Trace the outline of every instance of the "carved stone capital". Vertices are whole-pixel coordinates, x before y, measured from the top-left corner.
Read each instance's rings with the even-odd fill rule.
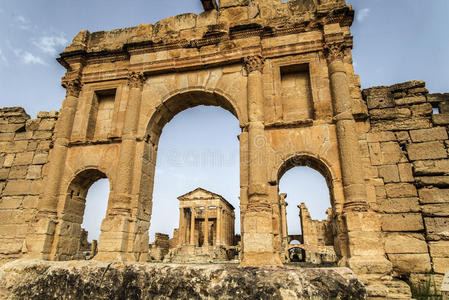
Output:
[[[248,74],[254,71],[258,71],[262,72],[264,67],[264,63],[265,59],[261,56],[257,55],[255,56],[248,56],[243,59],[243,63],[246,70]]]
[[[69,96],[78,97],[81,90],[81,86],[82,86],[79,78],[70,79],[66,78],[63,78],[62,81],[62,85],[66,90],[66,96]]]
[[[335,42],[327,43],[324,46],[324,53],[328,61],[331,62],[335,60],[339,60],[343,61],[344,55],[344,51],[346,47],[345,43],[343,41],[339,42]]]
[[[137,72],[133,71],[128,73],[128,84],[130,88],[142,88],[144,83],[145,77],[143,73],[141,72]]]

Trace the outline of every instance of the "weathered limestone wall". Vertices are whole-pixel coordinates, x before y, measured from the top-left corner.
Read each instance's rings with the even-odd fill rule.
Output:
[[[169,237],[167,234],[157,233],[155,235],[155,239],[153,244],[150,244],[149,253],[150,257],[149,258],[153,260],[162,260],[164,257],[169,251]]]
[[[376,200],[372,205],[381,216],[381,225],[384,238],[385,251],[397,275],[411,275],[411,281],[424,280],[426,274],[432,274],[438,288],[445,271],[449,270],[449,161],[448,157],[449,147],[448,133],[449,125],[449,94],[428,94],[424,81],[413,81],[386,87],[375,87],[362,91],[368,107],[371,127],[366,136],[366,140],[361,143],[365,156],[369,157],[372,167],[369,171],[373,178]]]
[[[52,143],[53,130],[58,116],[57,112],[40,112],[36,119],[30,119],[23,108],[18,107],[0,108],[0,264],[2,259],[14,259],[19,257],[28,250],[24,239],[28,231],[28,223],[34,216],[42,185],[42,179],[46,171],[45,166]]]
[[[306,262],[310,262],[315,264],[328,263],[337,263],[337,258],[334,248],[334,241],[333,230],[336,225],[333,221],[331,208],[327,210],[328,218],[325,220],[313,220],[304,202],[297,206],[300,208],[300,217],[303,243],[300,248],[304,250],[304,258]]]
[[[332,210],[328,209],[327,213],[329,213],[327,220],[313,220],[311,217],[307,207],[304,202],[297,206],[300,208],[300,215],[302,234],[303,242],[304,244],[324,246],[326,245],[333,246],[332,226],[333,226],[331,217],[330,212]]]

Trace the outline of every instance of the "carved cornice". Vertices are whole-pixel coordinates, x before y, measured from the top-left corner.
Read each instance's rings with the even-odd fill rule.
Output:
[[[62,80],[62,85],[66,90],[66,97],[70,96],[78,98],[76,97],[78,97],[81,90],[82,85],[80,80],[78,76],[78,78],[71,78],[64,77]]]
[[[344,58],[344,52],[347,47],[345,41],[332,41],[334,42],[325,43],[323,47],[325,56],[329,62],[336,60],[343,60]]]
[[[132,71],[128,73],[128,84],[130,88],[142,88],[145,80],[145,77],[143,73],[141,72],[136,72]]]
[[[331,5],[324,5],[327,9],[318,9],[313,18],[304,18],[302,15],[298,16],[293,16],[287,21],[283,18],[278,18],[265,20],[270,22],[262,22],[254,20],[249,23],[236,24],[230,27],[223,24],[210,25],[207,31],[202,38],[193,41],[176,38],[157,42],[153,37],[140,41],[131,41],[124,43],[120,50],[109,50],[97,47],[87,42],[86,37],[91,34],[85,32],[81,32],[74,42],[74,47],[69,46],[61,55],[57,60],[69,70],[70,64],[68,61],[74,57],[79,57],[83,59],[87,59],[89,63],[100,63],[112,61],[125,61],[129,59],[129,55],[161,51],[184,48],[198,48],[234,39],[245,39],[252,36],[267,37],[281,36],[314,30],[317,30],[327,24],[332,24],[339,23],[341,27],[350,26],[353,20],[354,12],[350,7],[343,4],[337,6],[333,1]],[[263,24],[270,24],[268,27]]]
[[[259,55],[256,55],[252,56],[248,56],[243,59],[243,63],[246,70],[248,74],[254,71],[258,71],[262,72],[264,67],[264,63],[265,59],[261,56]]]

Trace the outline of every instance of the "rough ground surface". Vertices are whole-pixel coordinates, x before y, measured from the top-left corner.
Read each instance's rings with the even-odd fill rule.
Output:
[[[34,260],[19,260],[4,265],[0,269],[0,299],[7,299],[366,299],[365,288],[348,268],[321,268],[312,269],[291,267],[279,268],[239,268],[234,265],[197,265],[108,263],[92,261],[51,262]]]

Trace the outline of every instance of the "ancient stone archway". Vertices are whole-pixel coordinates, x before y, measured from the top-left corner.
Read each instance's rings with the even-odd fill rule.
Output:
[[[51,249],[50,258],[57,260],[63,260],[80,259],[79,254],[82,228],[81,227],[83,220],[86,203],[86,197],[89,189],[93,183],[102,178],[107,178],[105,173],[95,168],[88,168],[78,172],[77,172],[68,185],[64,195],[63,208],[59,214],[55,228],[53,243]],[[109,187],[112,191],[112,186]]]
[[[175,115],[187,109],[200,105],[218,106],[228,111],[236,117],[240,125],[244,126],[245,119],[241,117],[242,113],[236,104],[236,100],[232,99],[232,95],[227,94],[223,91],[217,89],[195,88],[190,89],[174,90],[168,95],[162,97],[162,102],[150,116],[146,130],[146,137],[150,143],[157,145],[163,128]]]
[[[142,174],[139,193],[139,203],[143,208],[144,217],[148,222],[148,226],[150,226],[153,198],[154,179],[157,157],[157,152],[159,140],[164,126],[177,114],[187,109],[200,105],[206,105],[219,106],[233,114],[240,121],[238,110],[234,105],[229,95],[224,96],[224,92],[203,90],[197,88],[190,90],[176,91],[168,96],[155,110],[149,119],[146,131],[146,137],[143,143],[142,168],[141,174]]]
[[[341,265],[348,266],[370,285],[373,297],[402,293],[400,284],[389,282],[391,290],[379,282],[397,273],[419,282],[426,274],[442,280],[447,264],[447,200],[449,181],[447,177],[448,145],[448,97],[444,94],[429,94],[423,81],[415,81],[360,91],[360,78],[354,74],[351,51],[353,40],[350,30],[355,11],[342,0],[281,0],[220,1],[218,6],[209,1],[202,1],[206,11],[198,15],[188,14],[167,18],[156,23],[105,32],[81,31],[57,60],[68,70],[62,80],[67,95],[59,112],[42,112],[33,120],[20,108],[0,109],[0,177],[1,215],[0,258],[13,259],[25,257],[61,260],[74,258],[85,192],[94,179],[107,177],[111,184],[107,214],[102,223],[97,259],[105,261],[147,261],[152,191],[158,141],[163,127],[178,112],[197,105],[216,105],[228,110],[237,118],[242,131],[240,135],[240,196],[242,244],[241,266],[281,265],[280,219],[281,203],[277,184],[283,173],[293,166],[306,165],[319,171],[326,179],[331,198],[335,245]],[[432,108],[438,108],[440,115],[432,114]]]
[[[432,217],[420,213],[417,187],[421,198],[432,197],[441,198],[443,191],[423,187],[447,187],[446,178],[431,179],[436,174],[441,174],[447,155],[446,115],[431,116],[432,104],[445,111],[445,97],[428,96],[423,83],[415,82],[368,90],[362,96],[359,80],[352,67],[352,37],[350,32],[354,11],[341,0],[288,1],[290,2],[253,0],[251,5],[244,1],[222,1],[221,5],[199,15],[189,14],[168,18],[157,23],[106,32],[80,32],[58,60],[67,70],[62,82],[67,92],[59,114],[46,114],[29,122],[14,111],[5,111],[4,118],[8,119],[5,152],[0,184],[2,195],[15,204],[31,194],[37,203],[26,211],[33,217],[22,217],[19,212],[6,211],[23,221],[19,237],[11,238],[15,254],[48,259],[68,259],[72,252],[59,250],[67,235],[62,231],[67,201],[67,188],[80,170],[97,169],[108,175],[112,187],[107,215],[102,224],[97,260],[147,261],[152,190],[158,141],[163,126],[180,111],[200,104],[221,106],[235,115],[242,130],[240,137],[240,195],[242,246],[241,266],[282,265],[280,258],[278,181],[283,172],[296,165],[307,165],[319,171],[326,179],[331,195],[340,263],[367,277],[380,279],[392,274],[392,265],[401,272],[408,271],[405,261],[424,259],[422,274],[432,270],[426,239],[438,242],[447,218],[432,219],[437,209],[427,205],[423,206]],[[413,239],[402,232],[420,232],[416,243],[421,243],[423,252],[409,258],[407,249],[395,247],[404,239]],[[396,226],[402,215],[410,221],[410,226]],[[414,203],[413,211],[405,210],[409,202]],[[402,204],[391,209],[389,202]],[[390,241],[384,249],[382,240]],[[424,233],[426,227],[436,231]]]
[[[278,168],[276,185],[278,184],[283,175],[292,168],[302,166],[309,167],[319,172],[324,178],[326,182],[329,189],[330,201],[332,206],[335,206],[335,200],[337,197],[337,201],[341,201],[343,199],[339,199],[340,195],[335,196],[334,189],[334,185],[338,185],[338,182],[341,182],[341,178],[336,175],[337,171],[330,171],[332,170],[328,162],[326,162],[322,157],[321,159],[316,157],[312,154],[308,153],[299,153],[291,156],[285,159],[280,167]]]
[[[282,160],[282,164],[277,168],[276,181],[271,183],[279,190],[279,181],[286,172],[295,167],[304,166],[309,167],[319,172],[324,178],[328,187],[330,203],[332,209],[328,218],[328,231],[332,231],[332,244],[334,248],[341,265],[345,265],[349,255],[347,245],[347,234],[342,216],[343,211],[344,197],[342,193],[341,178],[338,171],[338,166],[332,165],[323,158],[319,158],[310,153],[304,153],[300,152],[291,155]],[[294,237],[288,235],[286,223],[286,213],[285,202],[281,193],[280,198],[279,223],[284,227],[280,229],[282,239],[281,244],[284,253],[291,248],[290,241]],[[305,230],[307,235],[311,234],[314,230],[307,228],[313,224],[304,224],[301,217],[301,227],[303,231],[301,238],[302,243],[309,243],[303,234]],[[297,205],[300,209],[301,213],[308,208]],[[310,233],[306,231],[311,231]]]

